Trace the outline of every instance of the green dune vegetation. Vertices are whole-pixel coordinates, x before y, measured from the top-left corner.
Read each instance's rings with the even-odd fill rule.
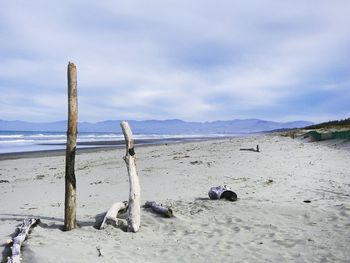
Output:
[[[285,130],[280,132],[280,135],[293,138],[301,136],[305,138],[309,137],[313,141],[317,141],[335,139],[350,139],[350,117],[342,120],[337,120],[325,122],[313,125],[307,126],[303,128]]]

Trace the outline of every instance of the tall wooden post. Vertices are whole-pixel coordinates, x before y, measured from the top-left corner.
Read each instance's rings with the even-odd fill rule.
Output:
[[[136,165],[135,161],[136,157],[134,149],[134,142],[132,132],[129,126],[128,122],[124,121],[120,123],[125,138],[126,148],[126,154],[123,158],[126,164],[129,177],[129,201],[127,222],[128,226],[128,232],[138,232],[140,225],[140,215],[141,211],[140,206],[140,189],[139,178],[137,172]]]
[[[76,67],[73,63],[69,62],[68,67],[67,73],[68,81],[68,122],[67,139],[66,156],[65,179],[65,213],[64,226],[65,230],[71,230],[76,228],[76,187],[75,168],[74,170],[75,162],[76,145],[77,131],[77,119],[78,115],[77,98],[77,72]]]

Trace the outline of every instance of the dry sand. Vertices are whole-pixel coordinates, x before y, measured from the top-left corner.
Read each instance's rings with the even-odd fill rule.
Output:
[[[76,163],[77,191],[77,217],[81,228],[68,232],[62,232],[64,209],[64,156],[59,156],[5,160],[0,161],[0,179],[9,181],[0,184],[0,237],[3,243],[9,239],[15,228],[25,217],[39,217],[42,221],[33,230],[23,249],[23,262],[224,262],[350,262],[350,142],[330,141],[323,143],[312,143],[273,135],[200,142],[143,147],[136,148],[138,170],[141,182],[142,201],[156,201],[173,207],[175,217],[168,219],[159,217],[142,209],[141,226],[139,233],[127,233],[110,224],[102,231],[93,227],[111,204],[128,199],[128,181],[126,168],[122,159],[124,149],[84,153],[77,156]],[[209,187],[227,183],[238,195],[239,201],[209,200],[207,194]],[[238,150],[257,146],[261,149],[260,153]],[[3,256],[8,251],[2,246]]]

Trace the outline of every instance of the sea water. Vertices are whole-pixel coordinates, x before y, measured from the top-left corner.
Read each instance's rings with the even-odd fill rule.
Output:
[[[30,152],[50,150],[56,150],[65,149],[67,137],[65,132],[30,131],[0,131],[0,154],[9,153]],[[108,141],[109,142],[122,142],[124,139],[123,134],[119,133],[86,132],[79,132],[77,138],[78,148],[104,147],[108,147]],[[164,134],[135,134],[134,136],[135,140],[150,140],[151,143],[168,142],[178,142],[191,140],[195,140],[199,138],[220,137],[226,136],[228,135],[212,134],[209,135],[187,134],[170,135]],[[107,142],[107,143],[101,144],[101,142]]]
[[[67,137],[65,132],[55,132],[33,131],[0,131],[0,153],[26,152],[33,151],[53,150],[64,149],[66,143]],[[86,142],[103,141],[122,140],[122,134],[103,133],[80,133],[77,138],[77,142]]]

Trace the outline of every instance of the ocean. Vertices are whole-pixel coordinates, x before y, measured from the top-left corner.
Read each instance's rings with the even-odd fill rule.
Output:
[[[32,131],[0,131],[0,154],[12,153],[29,152],[52,150],[61,150],[66,148],[66,132],[54,132]],[[238,136],[238,134],[233,135],[209,134],[204,135],[198,134],[181,134],[177,135],[159,134],[134,134],[134,138],[137,144],[173,143],[176,142],[201,140],[211,138]],[[122,133],[108,133],[80,132],[77,139],[78,148],[109,147],[114,147],[124,145],[124,138]]]

